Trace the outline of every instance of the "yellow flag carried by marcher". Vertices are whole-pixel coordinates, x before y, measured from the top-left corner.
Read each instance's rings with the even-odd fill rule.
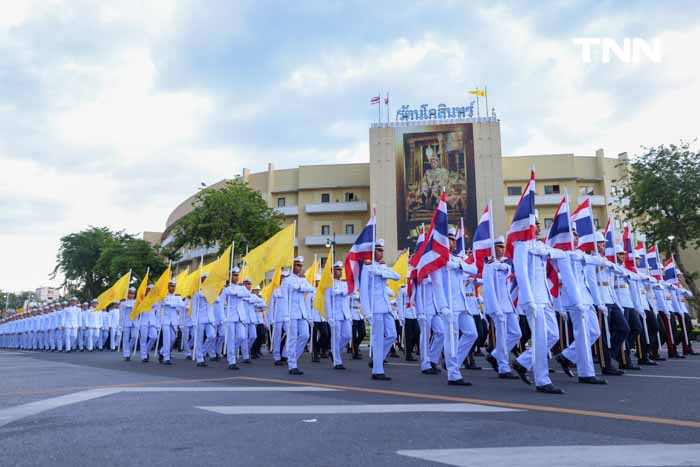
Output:
[[[326,310],[325,295],[326,290],[333,287],[333,258],[331,253],[327,260],[314,296],[313,308],[318,311],[323,318],[326,319],[327,314]]]
[[[259,284],[264,278],[265,273],[278,267],[290,266],[293,264],[294,246],[294,239],[295,225],[291,224],[251,251],[244,257],[244,261],[248,266],[248,276],[253,284]]]
[[[135,312],[143,301],[147,293],[147,288],[149,280],[149,271],[148,269],[142,281],[137,290],[135,299],[135,303],[130,314],[130,319],[132,320],[141,313]]]
[[[143,300],[132,310],[130,318],[132,320],[144,312],[151,310],[152,306],[166,297],[168,293],[168,285],[171,278],[171,266],[169,265],[167,269],[163,273],[156,282],[154,286],[147,294]]]
[[[206,298],[208,303],[211,304],[216,300],[229,277],[230,271],[230,260],[232,245],[229,246],[216,261],[214,261],[209,269],[209,274],[202,284],[202,291]]]
[[[473,95],[484,97],[486,96],[486,90],[481,90],[477,88],[478,89],[472,90],[470,90],[469,93]]]
[[[406,250],[397,260],[391,269],[401,277],[397,280],[391,280],[387,281],[387,285],[394,293],[396,298],[398,295],[398,291],[402,285],[406,284],[406,279],[408,271],[408,251]]]
[[[305,275],[306,280],[313,286],[315,286],[315,282],[316,278],[315,277],[320,268],[319,266],[319,262],[317,258],[315,258],[310,267],[306,270],[304,275]]]
[[[179,273],[175,278],[176,283],[176,287],[175,294],[180,295],[181,297],[185,296],[183,292],[187,283],[187,278],[189,275],[189,267]]]
[[[275,272],[271,281],[269,284],[265,285],[261,291],[261,295],[264,299],[267,306],[271,305],[270,304],[272,293],[280,286],[281,280],[281,268],[275,268]]]
[[[95,309],[100,311],[104,310],[112,303],[118,302],[126,298],[130,280],[131,274],[129,271],[119,279],[108,289],[98,296],[98,303]]]

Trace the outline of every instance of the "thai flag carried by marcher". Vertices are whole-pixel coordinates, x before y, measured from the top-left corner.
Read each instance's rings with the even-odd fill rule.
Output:
[[[473,237],[473,254],[479,273],[482,273],[484,265],[485,259],[492,255],[492,247],[494,240],[491,236],[491,212],[490,214],[488,204],[487,204],[482,215],[481,216]]]
[[[358,237],[348,253],[346,257],[344,265],[348,290],[348,294],[352,294],[355,289],[359,289],[360,274],[363,262],[368,259],[373,261],[373,250],[375,239],[375,231],[376,223],[374,213],[365,227]]]
[[[410,300],[412,300],[413,292],[417,283],[417,267],[412,267],[409,276],[407,288],[407,294]],[[421,248],[425,240],[425,233],[424,228],[422,225],[416,242],[414,255],[409,259],[409,265],[414,257],[417,258],[417,255]],[[417,266],[417,260],[416,263]]]
[[[419,284],[430,274],[445,266],[448,261],[450,256],[448,235],[448,218],[446,198],[445,192],[443,191],[439,204],[434,213],[426,239],[421,248],[417,253],[419,256],[417,267],[418,271],[417,283]]]
[[[560,203],[558,208],[554,216],[547,238],[547,243],[550,247],[563,250],[572,250],[573,238],[571,227],[571,222],[568,205],[566,197],[564,197]]]
[[[511,225],[507,234],[505,255],[509,258],[513,257],[514,241],[525,241],[534,240],[536,237],[535,194],[535,172],[533,167],[530,178],[520,199],[515,212]]]
[[[460,225],[457,230],[455,242],[456,244],[455,249],[453,253],[462,259],[465,255],[464,229],[463,223],[463,219],[460,219]]]
[[[626,269],[636,273],[637,271],[635,259],[635,250],[633,246],[633,241],[632,236],[629,225],[625,225],[623,232],[622,239],[623,247],[625,256],[624,263]]]
[[[614,225],[611,217],[609,217],[605,232],[605,255],[608,260],[616,264],[615,255],[615,234]]]
[[[577,249],[582,251],[589,252],[595,250],[596,245],[595,238],[595,228],[589,198],[579,205],[578,208],[571,213],[571,220],[575,223],[578,239]]]
[[[647,259],[647,251],[644,240],[639,240],[635,248],[636,256],[640,258],[639,269],[642,269],[645,273],[649,274],[649,265]]]
[[[655,245],[647,250],[647,260],[649,269],[648,274],[657,279],[658,280],[662,280],[662,272],[660,266],[660,261],[656,245]]]
[[[672,255],[664,264],[663,271],[663,280],[667,283],[673,285],[678,285],[679,281],[677,276],[675,262]]]

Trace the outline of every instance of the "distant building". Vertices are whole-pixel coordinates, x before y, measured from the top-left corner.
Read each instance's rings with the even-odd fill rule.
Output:
[[[51,301],[58,300],[60,297],[59,289],[55,288],[47,287],[40,287],[35,290],[36,299],[41,302]]]

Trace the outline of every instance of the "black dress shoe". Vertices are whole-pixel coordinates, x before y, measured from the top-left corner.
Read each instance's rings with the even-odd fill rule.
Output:
[[[281,357],[281,360],[286,363],[288,362],[288,358],[286,357]]]
[[[162,363],[165,365],[172,365],[172,362],[170,360],[166,360]]]
[[[527,369],[520,364],[516,360],[513,364],[512,366],[518,375],[520,379],[528,385],[532,385],[532,382],[529,377],[527,373]]]
[[[417,359],[411,356],[407,356],[405,360],[408,362],[413,362],[417,361]]]
[[[245,359],[241,361],[243,362],[241,363],[250,364],[251,364],[251,360],[249,359]]]
[[[285,362],[281,360],[275,360],[274,362],[274,366],[281,366],[285,365]]]
[[[469,386],[473,385],[469,382],[467,382],[463,379],[460,379],[456,380],[450,380],[448,381],[448,385],[465,386]]]
[[[496,359],[490,354],[489,353],[486,357],[486,361],[491,365],[494,371],[498,372],[498,363]]]
[[[287,372],[291,375],[303,375],[303,371],[302,371],[297,368],[292,368],[294,369],[291,369]]]
[[[360,355],[353,355],[352,358],[354,360],[361,360],[364,358]]]
[[[198,367],[205,367],[208,365],[204,362],[199,362],[195,365]]]
[[[431,363],[431,368],[437,372],[435,373],[441,373],[442,370],[438,367],[438,365],[432,362]]]
[[[192,356],[186,356],[186,360],[192,360]]]
[[[558,362],[559,363],[562,368],[562,369],[566,375],[570,377],[574,377],[574,375],[570,368],[569,361],[567,358],[560,354],[556,356],[557,363]]]
[[[220,357],[217,355],[214,356],[216,357],[212,357],[211,356],[210,361],[214,362],[219,361]]]
[[[432,367],[429,369],[422,370],[422,373],[425,374],[432,375],[436,375],[440,373],[439,370],[433,367]]]
[[[542,386],[537,386],[536,388],[537,392],[540,392],[550,394],[564,394],[564,391],[550,383],[546,385]]]
[[[631,364],[627,364],[629,365],[621,366],[622,369],[627,370],[640,371],[642,370],[640,366],[635,365]]]
[[[144,357],[141,361],[143,362],[141,363],[147,363],[149,360],[149,358],[147,357],[145,359]]]
[[[624,375],[624,371],[617,369],[611,368],[607,368],[602,370],[602,374],[606,375],[619,376]]]
[[[391,380],[391,377],[387,376],[384,374],[372,374],[371,378],[373,379],[371,380],[378,380],[387,381]]]
[[[368,367],[371,368],[373,368],[373,362],[371,359],[368,363]]]
[[[465,365],[465,369],[470,370],[482,370],[482,367],[477,365],[474,363],[471,364],[466,366]]]
[[[316,363],[320,362],[320,358],[316,356],[315,356],[312,358],[312,362]]]
[[[663,357],[659,356],[656,356],[652,359],[657,362],[662,361],[667,361],[667,359]]]
[[[651,366],[655,366],[659,365],[654,361],[649,359],[639,359],[638,362],[639,365]]]
[[[230,370],[239,370],[239,368],[237,364],[230,364],[226,367]]]
[[[338,365],[336,365],[332,368],[335,370],[346,370],[346,367],[344,365],[340,364]]]
[[[158,359],[158,360],[161,364],[163,361],[163,356],[159,354]]]
[[[124,361],[128,361],[126,362],[130,361],[130,357],[126,356],[128,357],[124,357]]]
[[[589,377],[579,377],[578,380],[579,383],[584,384],[604,385],[607,384],[607,380],[603,379],[604,378],[599,378],[596,376],[593,376]]]
[[[498,376],[498,378],[503,379],[516,380],[520,377],[511,371],[509,372],[499,373]]]

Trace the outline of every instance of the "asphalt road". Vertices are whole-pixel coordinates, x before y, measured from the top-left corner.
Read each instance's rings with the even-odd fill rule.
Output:
[[[306,354],[301,361],[304,376],[289,376],[285,367],[274,367],[268,355],[236,371],[227,370],[223,360],[201,369],[177,354],[170,368],[157,363],[125,362],[114,352],[57,353],[0,351],[0,466],[37,465],[209,465],[222,463],[248,466],[511,465],[700,465],[700,357],[668,361],[639,373],[612,378],[607,386],[580,385],[558,370],[551,378],[568,393],[559,396],[539,394],[522,382],[498,380],[493,370],[462,371],[473,387],[447,386],[445,373],[432,377],[420,374],[418,365],[391,358],[385,371],[394,378],[389,382],[371,381],[366,361],[346,360],[347,371],[334,371],[328,360],[312,364]]]

